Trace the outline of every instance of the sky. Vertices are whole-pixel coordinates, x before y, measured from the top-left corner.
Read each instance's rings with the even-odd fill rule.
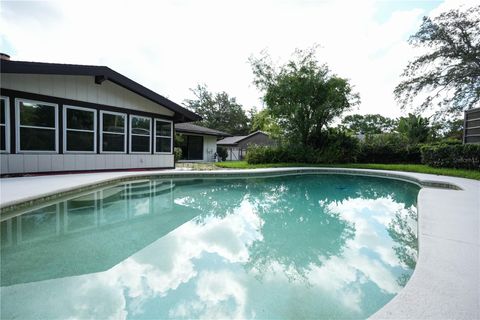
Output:
[[[328,64],[333,73],[349,80],[361,97],[361,104],[349,113],[377,113],[394,118],[405,114],[410,110],[401,110],[395,101],[392,93],[406,64],[419,53],[407,43],[408,37],[415,33],[425,15],[434,16],[445,10],[473,4],[471,0],[377,1],[363,0],[315,1],[311,0],[243,1],[184,0],[172,1],[59,1],[55,2],[33,1],[2,1],[0,3],[0,51],[9,54],[13,60],[100,65],[105,65],[180,104],[194,97],[190,89],[204,83],[213,92],[224,91],[236,98],[246,111],[252,107],[263,109],[262,95],[253,84],[253,75],[248,58],[259,55],[262,50],[267,50],[277,64],[285,63],[296,48],[306,49],[318,44],[317,56],[320,62]]]

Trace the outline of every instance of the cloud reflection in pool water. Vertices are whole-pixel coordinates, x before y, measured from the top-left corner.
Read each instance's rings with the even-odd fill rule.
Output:
[[[212,318],[365,318],[380,308],[398,293],[413,271],[416,259],[416,199],[419,188],[409,183],[381,178],[334,175],[300,175],[272,178],[178,181],[149,181],[130,183],[98,191],[2,222],[2,318]]]

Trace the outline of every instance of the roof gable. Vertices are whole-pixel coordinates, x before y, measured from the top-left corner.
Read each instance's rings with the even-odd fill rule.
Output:
[[[7,60],[1,60],[1,73],[37,74],[68,75],[76,75],[93,76],[95,83],[100,84],[105,81],[108,80],[120,86],[175,112],[174,120],[178,122],[195,121],[201,120],[200,116],[193,112],[168,99],[111,69],[105,66],[78,65],[72,64],[43,63],[39,62],[15,61]]]
[[[267,136],[269,135],[261,131],[257,131],[245,136],[234,136],[223,139],[218,141],[217,144],[222,145],[235,145],[242,141],[252,137],[258,134],[262,134]]]

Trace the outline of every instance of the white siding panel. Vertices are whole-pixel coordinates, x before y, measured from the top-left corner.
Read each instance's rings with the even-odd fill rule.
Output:
[[[87,97],[86,101],[98,101],[98,87],[99,89],[100,85],[92,85],[90,84],[86,86],[87,90]]]
[[[139,155],[133,155],[132,157],[132,161],[131,163],[133,168],[142,168],[143,166],[142,167],[141,156]]]
[[[25,91],[35,93],[40,93],[39,81],[38,80],[38,75],[32,75],[29,77],[24,77],[26,78],[22,84],[23,84],[24,88]],[[6,75],[5,74],[1,76],[3,77]]]
[[[155,155],[148,155],[146,158],[146,167],[150,168],[153,167],[154,167],[154,161]]]
[[[105,155],[97,155],[96,158],[96,162],[95,167],[97,170],[101,170],[106,168],[106,160]]]
[[[8,166],[8,159],[7,155],[0,154],[0,174],[5,174],[9,173]]]
[[[20,154],[15,154],[11,155],[5,155],[8,157],[8,161],[9,173],[21,173],[25,172],[24,167],[24,161],[23,159],[24,155]]]
[[[159,168],[170,168],[174,166],[174,156],[172,155],[164,155],[158,156],[159,155],[155,156],[154,160],[152,164],[152,167]]]
[[[122,155],[114,155],[113,167],[116,169],[121,169],[123,166],[123,162]]]
[[[113,154],[109,154],[105,155],[106,168],[115,168],[114,163],[115,165],[115,157],[114,159],[115,155]]]
[[[95,84],[93,76],[73,76],[51,75],[11,74],[2,74],[1,84],[2,88],[43,94],[63,98],[113,106],[154,113],[161,115],[173,116],[173,112],[135,93],[121,87],[109,81],[104,81],[101,85]]]
[[[154,160],[152,167],[166,167],[167,165],[166,157],[165,156],[163,157],[159,157],[155,159]]]
[[[64,156],[62,155],[52,155],[52,159],[51,157],[52,162],[51,167],[52,165],[52,171],[63,171],[64,169]]]
[[[38,171],[41,172],[48,172],[52,171],[52,155],[38,155]]]
[[[69,171],[75,170],[76,169],[75,160],[75,155],[73,154],[66,154],[62,157],[64,157],[64,170]]]
[[[56,76],[52,76],[53,78],[53,96],[61,97],[66,96],[67,91],[67,87],[65,79],[65,76],[57,75]]]
[[[68,78],[66,77],[63,78],[65,89],[65,97],[71,97],[71,99],[76,99],[77,95],[76,82],[74,81],[68,81]],[[60,96],[58,97],[62,97],[64,96]]]
[[[123,168],[132,168],[132,164],[131,157],[132,156],[124,154],[122,155],[123,163]]]
[[[154,155],[151,160],[150,167],[152,167],[153,168],[163,166],[161,165],[164,161],[164,157],[158,155]]]
[[[52,155],[32,154],[2,154],[0,158],[1,159],[0,166],[2,174],[14,173],[48,172],[53,171],[58,172],[65,171],[88,170],[120,169],[141,168],[170,168],[174,166],[174,159],[173,155],[131,155],[123,154],[119,155],[97,154],[56,154]]]
[[[38,162],[38,155],[34,154],[25,154],[23,158],[24,162],[24,168],[25,172],[37,172],[39,171]]]
[[[88,98],[87,90],[88,83],[91,78],[89,77],[75,77],[76,79],[76,96],[74,99],[82,101],[90,101],[86,98]]]
[[[165,166],[170,168],[174,167],[174,155],[167,155],[166,158],[166,164]]]
[[[39,93],[45,95],[53,96],[54,90],[54,77],[56,76],[50,75],[45,75],[39,76],[41,75],[34,75],[39,79],[37,80],[39,89]]]
[[[107,96],[105,90],[98,90],[97,95],[97,99],[98,103],[104,105],[108,105]]]
[[[85,155],[85,170],[95,170],[96,166],[96,159],[97,155],[93,154],[87,154],[89,155]]]
[[[207,162],[211,162],[214,161],[214,155],[216,151],[216,137],[212,136],[203,136],[204,138],[204,151],[203,160]]]
[[[75,170],[85,170],[87,169],[86,162],[86,155],[82,154],[76,154],[75,157]]]

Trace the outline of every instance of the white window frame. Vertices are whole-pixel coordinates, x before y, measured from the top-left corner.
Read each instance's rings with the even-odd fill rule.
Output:
[[[110,111],[100,110],[100,153],[112,153],[123,154],[127,153],[127,127],[128,117],[126,113],[112,112]],[[123,133],[115,132],[104,131],[103,128],[103,116],[104,114],[108,114],[118,116],[123,116],[124,118],[124,131]],[[110,134],[123,135],[124,137],[124,146],[123,151],[104,151],[103,148],[103,134],[105,133]]]
[[[154,153],[157,154],[173,154],[173,121],[159,118],[155,118],[154,121]],[[170,138],[171,142],[171,151],[169,152],[162,152],[158,151],[157,153],[157,147],[156,138]],[[170,136],[163,136],[157,135],[157,127],[156,125],[157,121],[164,122],[169,122],[171,127]]]
[[[64,105],[63,110],[63,153],[84,154],[95,154],[97,151],[97,110],[95,109],[75,106],[69,105]],[[84,132],[93,133],[94,143],[94,151],[71,151],[67,150],[67,131]],[[92,112],[94,116],[94,123],[93,130],[77,129],[73,129],[67,128],[67,111],[68,109]]]
[[[151,154],[152,144],[152,118],[150,117],[134,115],[130,115],[129,118],[129,153],[134,154]],[[148,136],[144,134],[133,134],[132,132],[132,128],[133,118],[148,119],[150,124],[149,129],[149,148],[148,152],[144,152],[132,151],[132,136]]]
[[[5,101],[5,114],[4,116],[5,120],[5,124],[0,124],[0,126],[4,126],[5,128],[5,150],[0,150],[0,153],[10,153],[10,105],[10,101],[9,97],[3,96],[0,97],[0,99]]]
[[[16,138],[15,136],[16,144],[16,153],[27,153],[36,154],[41,153],[54,154],[58,154],[59,136],[58,138],[59,133],[58,104],[41,101],[19,98],[15,98],[15,126]],[[54,107],[55,111],[55,127],[46,127],[23,125],[20,124],[20,102],[37,103],[45,105]],[[55,150],[20,150],[20,127],[26,128],[41,129],[46,129],[55,130]]]

